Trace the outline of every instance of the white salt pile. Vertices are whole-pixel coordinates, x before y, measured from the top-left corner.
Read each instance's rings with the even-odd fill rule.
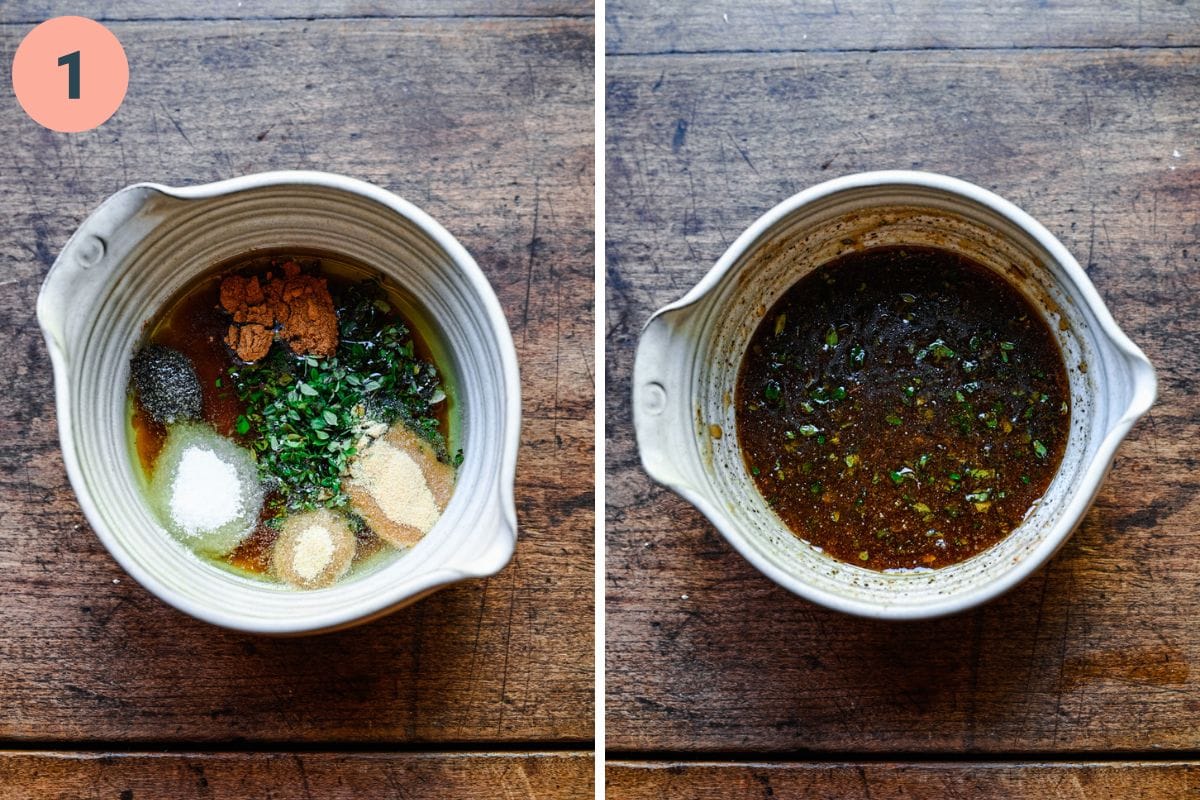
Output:
[[[356,539],[346,522],[324,508],[290,516],[284,520],[272,551],[272,570],[278,578],[298,588],[310,589],[331,585],[349,570],[356,551]]]
[[[212,450],[199,446],[192,446],[184,450],[176,473],[169,500],[171,516],[188,535],[192,536],[226,525],[241,515],[243,506],[238,475],[233,465],[221,460]]]
[[[249,452],[217,434],[206,424],[179,424],[171,427],[155,467],[150,496],[164,526],[178,539],[197,553],[217,557],[228,555],[254,528],[263,503],[263,495],[253,457]]]
[[[378,536],[396,546],[412,547],[435,525],[449,501],[454,485],[454,468],[439,461],[433,447],[400,423],[395,423],[385,435],[369,443],[351,464],[349,480],[345,486],[353,510],[364,518]]]

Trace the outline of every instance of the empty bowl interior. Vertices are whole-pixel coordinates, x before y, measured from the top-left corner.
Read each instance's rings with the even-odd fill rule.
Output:
[[[182,609],[217,623],[271,632],[322,628],[366,617],[455,579],[496,570],[511,554],[515,530],[510,522],[511,466],[515,460],[515,364],[503,345],[510,342],[497,303],[473,264],[467,269],[421,225],[372,199],[328,186],[283,183],[212,196],[187,199],[150,191],[135,219],[102,240],[103,259],[89,270],[105,274],[95,301],[75,309],[65,332],[65,398],[71,434],[63,446],[72,448],[84,505],[106,545],[135,577]],[[235,574],[194,556],[162,529],[145,502],[127,442],[126,397],[130,357],[142,340],[146,327],[180,292],[217,266],[251,253],[288,250],[332,253],[370,267],[412,302],[402,310],[422,327],[438,332],[429,342],[438,365],[452,373],[457,390],[459,428],[455,437],[465,456],[452,500],[434,529],[411,551],[330,588],[299,592],[275,583]]]
[[[689,366],[700,469],[695,489],[724,520],[718,525],[753,562],[771,567],[781,577],[802,583],[809,594],[836,600],[844,608],[870,613],[901,607],[917,609],[945,602],[948,597],[965,597],[1004,578],[1031,557],[1043,558],[1047,539],[1066,539],[1077,506],[1070,502],[1101,445],[1128,405],[1105,391],[1107,386],[1126,383],[1122,375],[1113,375],[1114,353],[1089,305],[1075,300],[1079,293],[1072,276],[1029,233],[995,211],[946,192],[914,186],[874,187],[843,191],[797,208],[763,232],[701,301],[682,310],[687,339],[695,343]],[[853,250],[899,244],[937,247],[969,256],[1018,288],[1045,320],[1058,341],[1067,371],[1072,408],[1068,443],[1058,472],[1047,492],[1017,529],[991,548],[967,560],[936,570],[873,571],[837,560],[793,535],[762,498],[744,463],[736,435],[735,388],[742,357],[761,318],[789,287],[815,268]],[[714,424],[725,434],[713,437]]]

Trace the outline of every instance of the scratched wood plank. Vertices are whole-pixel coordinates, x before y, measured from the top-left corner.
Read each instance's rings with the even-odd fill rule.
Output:
[[[593,756],[583,753],[467,754],[369,754],[289,753],[84,754],[68,752],[8,753],[0,753],[0,800],[144,800],[148,798],[204,798],[219,797],[322,798],[348,800],[362,797],[413,800],[420,798],[494,798],[530,800],[590,800],[593,796]]]
[[[1200,743],[1200,640],[1195,636],[1200,549],[1194,522],[1200,515],[1195,443],[1200,437],[1196,349],[1200,342],[1200,189],[1200,57],[1196,51],[948,52],[610,59],[607,81],[607,741],[617,750],[1013,752],[1196,748]],[[683,500],[651,483],[638,464],[629,414],[630,372],[639,329],[653,310],[687,291],[746,226],[778,201],[824,178],[879,168],[919,168],[957,175],[999,192],[1039,218],[1081,260],[1116,319],[1157,365],[1160,401],[1122,447],[1095,506],[1067,547],[1042,571],[1006,596],[972,613],[930,622],[894,625],[844,617],[794,597],[755,571]]]
[[[1077,0],[1037,4],[1015,0],[972,0],[952,4],[933,0],[805,0],[757,0],[733,4],[710,0],[646,3],[635,0],[613,0],[606,4],[606,52],[613,54],[659,54],[664,53],[982,48],[1195,46],[1200,43],[1200,10],[1194,4],[1165,0],[1132,3]]]
[[[819,797],[846,800],[900,800],[918,797],[1023,800],[1065,800],[1083,797],[1117,797],[1132,800],[1192,797],[1200,790],[1200,767],[1195,763],[1151,763],[1123,762],[1099,764],[1080,763],[1030,764],[999,763],[931,764],[847,763],[813,764],[738,764],[610,762],[606,769],[606,794],[614,800],[719,800],[726,798]]]
[[[390,2],[386,0],[276,0],[268,4],[243,0],[211,0],[202,4],[185,0],[160,0],[151,4],[135,0],[92,0],[87,5],[86,16],[100,21],[147,20],[249,19],[389,17],[394,18],[419,17],[477,17],[592,16],[594,6],[587,0],[421,0]],[[16,0],[4,3],[0,13],[0,23],[19,23],[34,24],[58,15],[82,13],[79,5],[53,0]]]
[[[126,103],[111,121],[95,132],[66,136],[39,129],[10,102],[0,109],[0,212],[6,222],[0,237],[0,367],[7,389],[0,396],[0,619],[0,739],[67,742],[76,740],[251,742],[584,741],[592,739],[593,596],[593,375],[592,24],[586,20],[372,22],[158,24],[113,25],[135,65]],[[516,497],[521,533],[514,561],[499,576],[447,590],[373,625],[313,639],[271,640],[220,631],[170,610],[132,582],[110,558],[86,525],[65,477],[58,447],[49,365],[33,314],[40,280],[68,236],[92,208],[122,185],[146,179],[184,185],[279,168],[314,168],[355,175],[394,190],[437,217],[472,252],[496,289],[513,331],[521,366],[524,415]],[[10,60],[17,34],[0,29],[1,58]]]

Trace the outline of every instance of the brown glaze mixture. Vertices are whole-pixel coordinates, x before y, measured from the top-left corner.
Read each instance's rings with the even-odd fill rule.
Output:
[[[282,258],[263,255],[231,265],[193,287],[155,323],[144,343],[165,345],[181,352],[191,360],[202,388],[202,411],[200,420],[211,424],[217,433],[245,446],[250,443],[234,429],[244,409],[229,385],[226,370],[236,362],[226,339],[231,330],[228,303],[234,303],[229,294],[228,281],[235,276],[248,283],[257,274],[265,285],[270,269],[283,276]],[[266,523],[278,512],[266,503],[255,530],[227,559],[234,566],[257,574],[270,575],[271,550],[279,531]],[[134,402],[132,424],[135,447],[144,473],[150,475],[167,436],[166,427],[150,418],[140,404]],[[359,542],[355,562],[364,561],[383,549],[384,543],[368,529],[355,532]],[[433,362],[431,351],[415,326],[408,325],[416,353],[423,360]],[[353,283],[350,279],[328,274],[320,278],[322,291],[327,285],[335,292]],[[443,437],[449,434],[450,402],[442,402],[436,409]],[[320,261],[314,259],[295,259],[311,271],[319,267]],[[336,348],[336,320],[334,316],[334,343]],[[292,339],[280,336],[291,345]],[[223,282],[226,295],[222,297]]]
[[[844,561],[872,569],[941,567],[972,557],[1010,533],[1045,492],[1061,461],[1070,424],[1069,394],[1061,352],[1045,323],[1021,294],[985,268],[953,253],[928,248],[888,247],[849,254],[815,270],[789,289],[758,325],[741,365],[736,392],[737,430],[744,461],[763,496],[796,535]]]

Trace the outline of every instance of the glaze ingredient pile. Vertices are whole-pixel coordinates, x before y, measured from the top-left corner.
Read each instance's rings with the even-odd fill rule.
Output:
[[[432,528],[445,508],[453,489],[454,473],[452,468],[439,460],[433,448],[402,425],[395,425],[383,436],[366,445],[351,465],[348,489],[352,509],[364,519],[381,537],[398,546],[410,547]]]
[[[311,274],[302,273],[298,264],[290,260],[283,263],[280,273],[267,272],[260,282],[259,276],[228,275],[220,284],[220,304],[233,318],[224,340],[241,360],[248,363],[257,361],[266,356],[276,338],[286,343],[293,354],[326,357],[334,354],[338,342],[337,319],[326,280]]]
[[[172,426],[157,462],[151,493],[157,504],[164,524],[175,537],[196,551],[217,557],[228,555],[254,528],[263,504],[263,495],[253,457],[247,450],[218,435],[206,424],[189,423]]]
[[[131,379],[139,402],[151,419],[162,424],[194,419],[200,416],[202,404],[202,391],[196,372],[191,363],[183,354],[171,348],[160,345],[149,345],[139,350],[131,362]]]
[[[228,369],[228,380],[245,410],[236,420],[236,432],[252,437],[264,475],[278,483],[277,503],[295,511],[321,506],[342,507],[348,500],[343,483],[351,461],[366,441],[363,436],[399,422],[427,442],[443,460],[450,461],[434,410],[446,397],[436,368],[416,356],[408,327],[402,321],[390,318],[390,310],[375,293],[362,286],[347,287],[339,313],[342,340],[334,355],[323,359],[310,355],[298,357],[279,347],[259,363]]]
[[[451,498],[461,450],[451,455],[448,443],[453,396],[423,343],[378,284],[324,272],[320,259],[260,258],[231,268],[193,289],[153,327],[146,343],[131,360],[130,401],[135,450],[148,480],[148,498],[165,528],[187,547],[234,569],[308,590],[329,586],[384,554],[411,548],[434,527]]]
[[[346,521],[325,509],[291,515],[282,525],[272,551],[272,568],[278,578],[300,588],[319,588],[333,584],[350,569],[355,553],[356,538]]]
[[[191,447],[183,451],[173,483],[170,500],[170,514],[187,535],[192,535],[227,524],[239,516],[243,510],[240,487],[236,467],[220,459],[212,450],[201,447]]]

